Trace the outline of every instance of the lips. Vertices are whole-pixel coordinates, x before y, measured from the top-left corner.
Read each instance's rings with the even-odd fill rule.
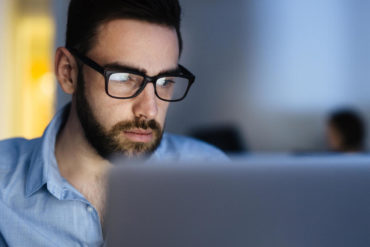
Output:
[[[141,142],[146,143],[152,141],[153,137],[153,133],[151,130],[137,129],[132,129],[123,132],[125,136],[129,139],[134,142]]]

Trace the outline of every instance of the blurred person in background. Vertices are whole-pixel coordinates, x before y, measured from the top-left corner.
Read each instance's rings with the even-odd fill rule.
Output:
[[[328,120],[327,133],[327,139],[330,151],[351,153],[358,152],[365,152],[365,141],[366,135],[365,124],[363,120],[359,114],[352,110],[348,109],[344,109],[342,110],[338,110],[331,114]]]
[[[72,95],[72,102],[55,115],[41,138],[30,140],[21,138],[5,140],[0,143],[0,246],[100,246],[104,244],[104,220],[106,172],[111,165],[108,158],[117,153],[127,158],[144,157],[147,161],[172,159],[176,161],[193,159],[216,160],[226,160],[226,156],[219,150],[205,143],[188,138],[164,133],[165,120],[169,103],[183,100],[195,78],[186,68],[178,64],[182,48],[180,25],[181,8],[177,0],[71,0],[68,15],[66,46],[57,49],[55,57],[55,72],[60,86],[64,92]]]

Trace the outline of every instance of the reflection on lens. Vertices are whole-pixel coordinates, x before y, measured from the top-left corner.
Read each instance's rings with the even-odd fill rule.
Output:
[[[108,90],[111,95],[117,97],[130,97],[134,95],[140,87],[144,78],[141,76],[133,74],[127,73],[115,73],[111,75],[109,79]]]
[[[166,100],[177,100],[182,98],[185,94],[189,83],[188,79],[179,77],[170,77],[168,78],[161,78],[157,80],[156,84],[156,88],[158,96]]]

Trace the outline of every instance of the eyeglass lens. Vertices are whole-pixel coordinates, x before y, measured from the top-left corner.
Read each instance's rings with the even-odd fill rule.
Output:
[[[110,75],[108,83],[108,90],[109,94],[115,97],[132,97],[141,87],[145,77],[139,75],[128,73],[122,73],[115,73]],[[157,79],[155,83],[155,88],[157,93],[160,98],[167,100],[177,100],[182,98],[185,94],[188,87],[189,81],[187,78],[177,77],[162,77]]]

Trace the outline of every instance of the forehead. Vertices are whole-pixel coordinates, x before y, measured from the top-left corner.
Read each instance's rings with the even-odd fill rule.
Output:
[[[148,75],[154,75],[161,71],[168,69],[172,69],[177,66],[179,55],[179,48],[177,36],[175,29],[165,26],[141,21],[126,19],[120,19],[107,22],[103,24],[98,28],[95,44],[88,54],[92,58],[96,60],[102,65],[110,63],[116,63],[146,70]]]

